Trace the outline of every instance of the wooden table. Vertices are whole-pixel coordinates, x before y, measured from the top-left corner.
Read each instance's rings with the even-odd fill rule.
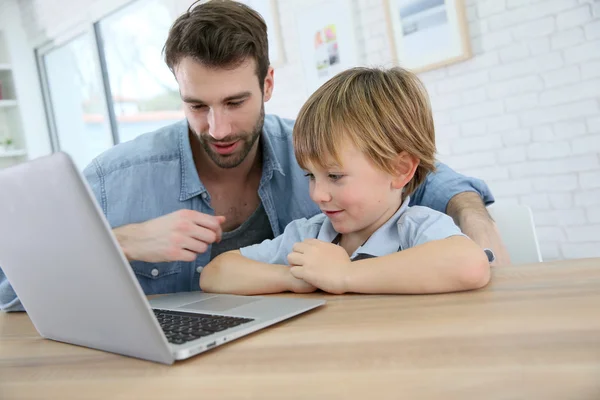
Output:
[[[160,399],[175,398],[214,399],[273,398],[322,399],[326,398],[363,399],[570,399],[600,399],[600,258],[494,269],[490,286],[480,291],[443,295],[413,296],[366,296],[360,295],[326,296],[329,301],[325,307],[172,366],[167,366],[41,339],[25,314],[0,314],[0,399],[34,398],[39,399]]]

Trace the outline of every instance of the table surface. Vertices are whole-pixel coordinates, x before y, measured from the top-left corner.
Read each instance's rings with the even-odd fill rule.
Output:
[[[192,398],[196,399],[247,398],[328,398],[363,399],[371,395],[381,399],[600,399],[600,258],[494,268],[491,284],[479,291],[437,295],[334,295],[312,294],[304,297],[324,297],[329,301],[325,306],[187,360],[168,366],[42,339],[25,313],[0,314],[0,399],[27,398],[67,399]]]

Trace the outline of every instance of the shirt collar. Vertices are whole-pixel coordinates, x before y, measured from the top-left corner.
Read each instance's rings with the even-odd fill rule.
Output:
[[[400,218],[409,207],[410,198],[407,196],[400,207],[393,216],[371,235],[365,243],[354,251],[350,258],[353,259],[360,254],[365,254],[377,257],[390,254],[397,252],[400,244],[399,235],[397,224]],[[320,229],[317,239],[328,242],[332,242],[336,238],[338,234],[335,230],[329,218],[326,218]]]
[[[189,126],[187,120],[178,123],[177,130],[179,138],[179,149],[181,164],[181,184],[179,201],[185,201],[206,191],[205,187],[200,180],[197,172],[192,153],[189,137]],[[272,142],[271,136],[267,134],[264,127],[260,139],[262,148],[263,160],[263,169],[261,182],[266,179],[271,179],[274,171],[278,171],[281,175],[285,175]]]

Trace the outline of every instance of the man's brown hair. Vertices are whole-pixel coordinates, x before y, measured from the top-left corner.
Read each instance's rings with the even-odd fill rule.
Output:
[[[332,157],[338,165],[340,161],[337,151],[345,140],[348,140],[369,158],[375,166],[388,173],[395,174],[395,159],[403,150],[421,160],[413,178],[405,187],[403,195],[409,195],[424,181],[428,173],[435,170],[435,139],[434,126],[430,104],[425,88],[416,75],[402,68],[382,69],[357,67],[344,71],[335,76],[314,92],[303,106],[295,123],[293,134],[295,154],[299,164],[304,169],[309,162],[326,170],[331,165],[325,165],[327,156]]]
[[[230,0],[212,0],[207,2],[195,3],[185,13],[178,17],[171,27],[163,50],[166,64],[173,71],[182,58],[189,57],[209,68],[221,68],[232,69],[239,66],[248,59],[254,59],[256,63],[256,72],[262,91],[269,66],[267,29],[266,24],[260,14],[246,5]]]

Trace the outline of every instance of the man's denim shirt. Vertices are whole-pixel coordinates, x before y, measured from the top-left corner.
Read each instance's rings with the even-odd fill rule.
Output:
[[[191,209],[214,216],[210,195],[198,176],[192,155],[188,133],[187,121],[185,120],[144,135],[132,141],[120,144],[100,155],[83,171],[110,225],[114,228],[129,224],[142,222],[168,214],[180,209]],[[261,141],[263,153],[263,169],[259,189],[259,196],[269,219],[274,236],[280,235],[291,221],[301,218],[310,218],[321,211],[309,197],[308,180],[296,162],[292,141],[293,121],[269,115],[265,119]],[[199,277],[202,269],[210,260],[210,248],[193,262],[178,262],[150,263],[132,260],[131,265],[145,293],[152,294],[199,290]],[[418,188],[412,196],[411,205],[422,205],[444,212],[448,202],[454,195],[467,191],[478,192],[486,205],[494,201],[490,190],[483,181],[458,174],[445,165],[438,162],[437,172],[428,176],[426,182]],[[23,309],[7,279],[0,268],[0,310],[14,311]]]

